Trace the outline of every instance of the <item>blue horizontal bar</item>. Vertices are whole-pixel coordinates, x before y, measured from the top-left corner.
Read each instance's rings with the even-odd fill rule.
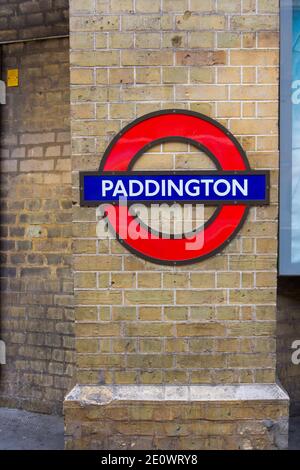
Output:
[[[220,174],[212,172],[211,174],[149,174],[120,174],[116,175],[108,174],[83,174],[83,202],[118,202],[121,198],[129,201],[146,202],[178,201],[193,202],[242,202],[251,202],[255,203],[266,202],[268,194],[268,173],[230,174]]]

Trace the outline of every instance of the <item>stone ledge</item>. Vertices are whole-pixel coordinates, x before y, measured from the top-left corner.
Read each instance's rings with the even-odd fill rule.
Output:
[[[188,386],[118,385],[112,386],[76,385],[66,398],[64,403],[65,421],[65,441],[67,449],[103,449],[107,450],[128,449],[200,450],[243,449],[285,449],[288,445],[288,423],[289,401],[288,396],[278,384],[243,384],[241,385],[212,385]]]
[[[169,401],[188,401],[199,402],[222,401],[247,401],[251,400],[260,401],[274,401],[272,400],[288,401],[289,398],[285,391],[277,384],[234,384],[232,385],[185,385],[181,386],[173,385],[114,385],[110,386],[86,385],[76,385],[65,398],[65,405],[78,402],[78,403],[88,405],[102,405],[115,401],[135,402],[142,401],[152,402]]]

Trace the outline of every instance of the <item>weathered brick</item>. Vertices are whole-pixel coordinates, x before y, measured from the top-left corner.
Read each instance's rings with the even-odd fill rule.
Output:
[[[127,66],[132,65],[132,66],[147,65],[151,66],[160,65],[173,65],[173,56],[171,52],[159,51],[149,51],[131,50],[126,51],[122,51],[121,63],[123,66]]]
[[[76,303],[84,305],[116,305],[121,304],[122,296],[120,291],[77,291],[75,297]]]
[[[77,31],[82,32],[96,31],[113,30],[119,30],[119,17],[115,15],[106,15],[104,16],[72,16],[70,19],[70,31],[73,32]]]
[[[243,31],[276,30],[278,26],[278,17],[275,15],[247,15],[243,16],[233,16],[230,23],[232,30]]]
[[[224,303],[226,298],[226,293],[222,290],[214,290],[216,291],[208,290],[196,290],[182,291],[178,290],[176,293],[176,300],[178,304],[200,304],[198,305],[210,303],[212,297],[215,304]]]
[[[223,325],[219,323],[215,323],[211,322],[212,323],[200,323],[182,324],[178,324],[176,328],[178,337],[184,336],[188,337],[199,336],[220,336],[224,335],[225,329]]]
[[[253,50],[234,50],[230,52],[230,65],[242,65],[247,64],[247,66],[255,65],[269,66],[273,66],[278,64],[279,55],[277,50],[267,50],[265,49]]]
[[[188,10],[182,15],[175,17],[176,25],[177,30],[186,30],[190,31],[203,29],[208,30],[220,30],[224,29],[225,25],[225,17],[221,15],[211,15],[207,16],[192,14]]]
[[[143,336],[141,337],[147,336],[151,337],[152,336],[173,336],[174,332],[173,325],[169,324],[160,324],[149,322],[145,322],[138,324],[128,324],[126,328],[126,335],[129,336]]]
[[[215,65],[226,64],[226,55],[225,51],[197,51],[197,52],[188,50],[190,51],[176,51],[176,65],[189,66],[197,66],[202,65],[200,66],[211,65],[209,66]]]

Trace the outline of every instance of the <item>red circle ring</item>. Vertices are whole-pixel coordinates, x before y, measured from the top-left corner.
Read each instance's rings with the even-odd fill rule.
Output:
[[[205,151],[214,161],[219,169],[233,171],[246,171],[251,169],[246,154],[234,136],[223,126],[214,120],[204,115],[192,111],[173,109],[169,109],[147,114],[134,121],[120,131],[111,142],[104,154],[100,167],[100,172],[111,171],[129,172],[137,158],[154,145],[161,142],[174,141],[188,142]],[[196,232],[194,237],[188,239],[189,243],[196,243],[199,238],[204,236],[204,245],[196,250],[186,250],[187,238],[162,238],[152,233],[150,238],[149,228],[143,227],[134,216],[127,211],[127,220],[123,220],[119,217],[120,209],[119,205],[112,207],[108,205],[107,214],[108,220],[118,239],[130,252],[146,260],[157,264],[174,265],[184,265],[199,262],[221,251],[236,235],[245,221],[249,210],[248,206],[240,204],[223,204],[208,221],[201,230]],[[132,224],[136,224],[137,228],[146,238],[142,237],[134,240],[130,239],[122,240],[119,234],[121,223]],[[111,213],[116,210],[115,217]]]

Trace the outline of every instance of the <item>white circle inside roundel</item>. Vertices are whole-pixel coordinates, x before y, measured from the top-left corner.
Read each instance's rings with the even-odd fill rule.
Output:
[[[172,204],[172,207],[166,204],[146,207],[139,204],[133,204],[130,208],[130,213],[136,216],[144,227],[149,227],[153,233],[159,233],[167,236],[182,236],[183,233],[188,233],[201,228],[215,213],[216,207],[207,206],[195,208],[195,204],[190,204],[190,208],[181,204]],[[205,153],[192,145],[179,142],[166,142],[153,147],[142,155],[135,163],[132,170],[137,171],[155,171],[158,173],[161,171],[184,171],[189,172],[205,170],[213,170],[217,171],[217,167],[211,158]]]

